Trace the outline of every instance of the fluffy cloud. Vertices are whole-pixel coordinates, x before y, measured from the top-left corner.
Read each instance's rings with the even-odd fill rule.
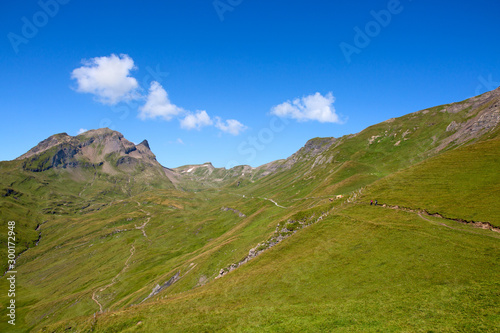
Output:
[[[144,106],[139,107],[138,117],[143,120],[160,118],[167,121],[178,118],[180,122],[180,127],[189,130],[194,129],[199,130],[204,127],[213,126],[224,132],[237,135],[248,128],[235,119],[223,121],[219,117],[211,118],[206,111],[199,110],[194,113],[177,106],[170,101],[167,91],[156,81],[152,81],[147,95],[143,95],[136,79],[131,76],[131,71],[136,69],[133,59],[125,54],[118,55],[112,54],[110,56],[98,57],[83,61],[83,66],[73,70],[70,77],[77,82],[76,91],[95,95],[96,99],[103,103],[113,105],[123,101],[138,100],[145,100]],[[88,130],[81,128],[78,135]],[[178,144],[183,144],[182,139],[177,139]]]
[[[247,129],[247,127],[238,121],[234,119],[229,119],[224,122],[218,117],[216,117],[216,122],[215,127],[216,127],[222,131],[233,135],[238,135],[242,132]]]
[[[71,74],[71,78],[77,80],[77,86],[76,91],[84,93],[90,93],[95,95],[98,101],[107,104],[115,104],[121,101],[129,100],[137,98],[136,90],[138,87],[138,83],[136,79],[130,76],[130,71],[135,69],[133,60],[127,55],[123,54],[119,56],[113,54],[108,57],[96,57],[82,62],[84,66],[74,69]]]
[[[191,130],[191,129],[195,129],[199,130],[203,127],[212,125],[213,123],[212,119],[210,117],[207,113],[206,111],[198,111],[194,114],[190,112],[185,118],[180,120],[180,124],[181,128]]]
[[[77,134],[78,135],[79,135],[88,131],[88,129],[80,128]]]
[[[342,123],[335,111],[333,104],[335,99],[330,91],[326,96],[323,96],[319,93],[295,99],[291,102],[287,101],[272,108],[270,113],[279,117],[283,117],[295,119],[300,122],[312,120],[318,121],[322,123],[328,122],[333,123]]]
[[[183,109],[171,103],[168,97],[167,93],[161,85],[157,82],[153,81],[149,89],[149,93],[147,97],[145,105],[140,108],[139,118],[143,120],[150,118],[153,119],[160,117],[168,121],[173,117],[178,115],[184,113]]]

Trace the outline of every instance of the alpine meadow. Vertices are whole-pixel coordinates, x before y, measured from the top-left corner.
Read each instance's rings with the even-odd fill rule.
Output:
[[[241,332],[496,332],[500,327],[500,96],[499,88],[465,100],[429,108],[376,124],[354,134],[338,137],[313,138],[292,156],[256,167],[244,165],[228,169],[214,167],[210,162],[171,168],[160,165],[147,140],[135,145],[118,132],[104,127],[74,136],[63,133],[52,135],[15,160],[0,162],[0,248],[7,249],[9,221],[15,221],[15,327],[6,322],[10,309],[2,305],[0,327],[1,332]],[[9,278],[8,252],[2,250],[1,305],[9,304]]]
[[[322,0],[205,0],[149,1],[127,0],[0,0],[0,304],[0,333],[210,333],[215,332],[272,333],[500,333],[500,0],[451,1],[409,0],[326,1]]]

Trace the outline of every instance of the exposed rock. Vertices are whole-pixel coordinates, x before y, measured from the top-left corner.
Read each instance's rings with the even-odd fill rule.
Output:
[[[238,215],[238,216],[242,218],[246,217],[246,215],[239,211],[235,209],[227,207],[223,207],[222,206],[221,211],[231,211]]]
[[[153,297],[159,293],[163,290],[167,288],[179,280],[180,276],[180,271],[179,271],[167,281],[160,286],[158,283],[155,287],[154,287],[152,291],[141,303],[152,297]]]
[[[373,144],[373,143],[376,139],[380,137],[380,135],[375,135],[371,137],[368,141],[368,142],[370,145]]]
[[[55,146],[63,143],[67,143],[73,141],[73,138],[66,133],[62,133],[53,135],[46,139],[42,141],[36,146],[31,149],[26,153],[15,159],[20,160],[31,157],[36,154],[39,154]]]
[[[460,112],[465,109],[471,106],[472,104],[472,102],[468,101],[464,102],[458,103],[454,103],[444,108],[441,112],[447,112],[453,114]]]
[[[116,163],[116,166],[119,166],[124,164],[129,165],[135,165],[137,164],[137,160],[129,156],[123,156],[119,158]]]
[[[435,149],[439,151],[451,144],[461,144],[478,138],[497,127],[500,123],[500,97],[497,89],[496,91],[484,94],[468,100],[472,103],[468,112],[472,117],[464,123],[458,124],[451,122],[447,129],[451,132],[457,130],[452,135],[441,141],[441,144]],[[457,103],[463,106],[465,105],[469,105],[469,103]]]
[[[271,238],[264,242],[259,243],[255,247],[250,249],[247,256],[244,259],[237,263],[234,263],[225,268],[221,269],[215,279],[221,278],[228,273],[241,266],[248,262],[250,260],[256,257],[268,249],[276,245],[285,239],[296,233],[297,231],[315,223],[322,221],[329,213],[329,211],[323,213],[317,218],[314,217],[314,215],[303,219],[298,221],[288,220],[282,227],[279,223],[276,229],[274,234]]]
[[[136,166],[140,161],[145,164],[159,168],[162,168],[151,151],[146,140],[137,145],[125,139],[121,133],[106,128],[95,130],[90,130],[75,137],[72,137],[64,133],[54,135],[43,141],[26,153],[16,159],[21,160],[25,160],[23,167],[26,171],[41,172],[53,168],[95,168],[104,164],[108,163],[103,170],[104,172],[113,173],[111,165],[114,159],[114,166],[126,165],[129,166]]]
[[[337,139],[332,137],[329,137],[325,138],[318,138],[312,139],[306,142],[305,146],[298,151],[297,153],[306,154],[313,153],[311,154],[316,155],[328,149]]]
[[[209,281],[207,276],[203,275],[199,278],[197,286],[201,286],[205,285]]]
[[[149,144],[147,140],[143,140],[139,145],[143,145],[144,146],[150,150],[150,148]]]
[[[5,188],[0,191],[2,197],[12,196],[15,197],[22,196],[22,193],[19,192],[11,188]]]
[[[460,126],[456,123],[458,122],[453,121],[447,126],[446,130],[447,132],[454,131]]]

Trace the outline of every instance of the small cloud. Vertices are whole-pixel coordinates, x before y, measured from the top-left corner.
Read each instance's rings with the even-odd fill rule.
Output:
[[[209,115],[208,115],[206,111],[198,111],[194,114],[192,113],[188,113],[188,114],[185,118],[180,120],[180,124],[181,128],[189,130],[194,129],[200,130],[202,127],[209,126],[213,124],[213,122]]]
[[[215,127],[222,131],[236,136],[240,134],[242,132],[248,128],[244,125],[238,121],[234,119],[229,119],[224,122],[218,117],[216,117],[216,122]]]
[[[168,94],[162,86],[156,81],[151,82],[151,83],[145,105],[140,108],[139,118],[143,120],[150,118],[153,119],[160,117],[167,121],[171,120],[175,116],[185,112],[183,109],[171,103],[168,97]]]
[[[179,144],[185,145],[184,144],[184,143],[182,139],[180,138],[179,138],[175,141]]]
[[[288,101],[273,107],[271,110],[271,114],[281,117],[296,119],[297,121],[302,122],[311,120],[318,121],[322,123],[328,122],[333,123],[342,123],[337,114],[333,105],[335,99],[331,92],[324,96],[317,92],[316,94],[294,99],[292,102]]]
[[[83,93],[89,93],[94,94],[101,103],[113,105],[121,101],[136,99],[139,97],[136,92],[138,87],[138,83],[136,79],[130,76],[130,71],[136,68],[133,61],[128,55],[122,54],[119,56],[113,54],[108,57],[97,57],[87,60],[82,61],[84,66],[74,69],[71,74],[71,78],[77,81],[76,91]]]
[[[80,128],[78,131],[77,135],[79,135],[83,133],[88,131],[88,129]]]

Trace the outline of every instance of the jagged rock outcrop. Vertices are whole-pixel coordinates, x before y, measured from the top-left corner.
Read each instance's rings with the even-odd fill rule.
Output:
[[[320,155],[331,147],[335,143],[339,140],[333,137],[328,137],[326,138],[315,138],[310,140],[306,142],[306,144],[295,153],[286,159],[282,160],[274,161],[259,167],[256,169],[264,171],[259,175],[262,177],[278,172],[282,170],[286,170],[290,169],[298,162],[304,160],[310,160],[308,161],[316,160],[313,166],[319,163],[325,163],[327,160],[320,161],[322,157]]]
[[[240,217],[243,218],[247,216],[238,210],[231,208],[227,207],[223,207],[222,206],[221,211],[231,211],[236,214]]]
[[[447,126],[446,131],[454,133],[442,141],[435,151],[443,150],[450,145],[459,145],[478,138],[497,127],[500,123],[500,86],[499,88],[481,95],[474,97],[462,102],[450,104],[444,108],[441,112],[455,113],[462,112],[467,112],[468,121],[460,123],[453,121]]]
[[[258,244],[253,248],[250,249],[248,255],[238,263],[234,263],[225,268],[221,269],[215,279],[219,279],[228,273],[245,264],[249,261],[258,256],[267,250],[273,247],[294,234],[298,231],[313,224],[321,221],[329,215],[330,211],[327,211],[322,213],[319,217],[312,216],[298,220],[287,220],[286,222],[278,224],[274,233],[268,240]]]
[[[29,171],[40,172],[53,168],[97,167],[105,164],[109,164],[118,167],[124,166],[133,167],[141,163],[157,167],[161,167],[157,161],[155,155],[150,151],[149,143],[145,140],[137,145],[129,141],[120,133],[106,128],[91,130],[74,137],[70,136],[65,133],[56,134],[44,140],[26,153],[17,158],[17,160],[24,160],[24,169]]]
[[[180,271],[179,271],[167,281],[160,286],[158,283],[155,287],[154,287],[152,291],[141,303],[152,297],[153,297],[176,282],[180,279]]]

